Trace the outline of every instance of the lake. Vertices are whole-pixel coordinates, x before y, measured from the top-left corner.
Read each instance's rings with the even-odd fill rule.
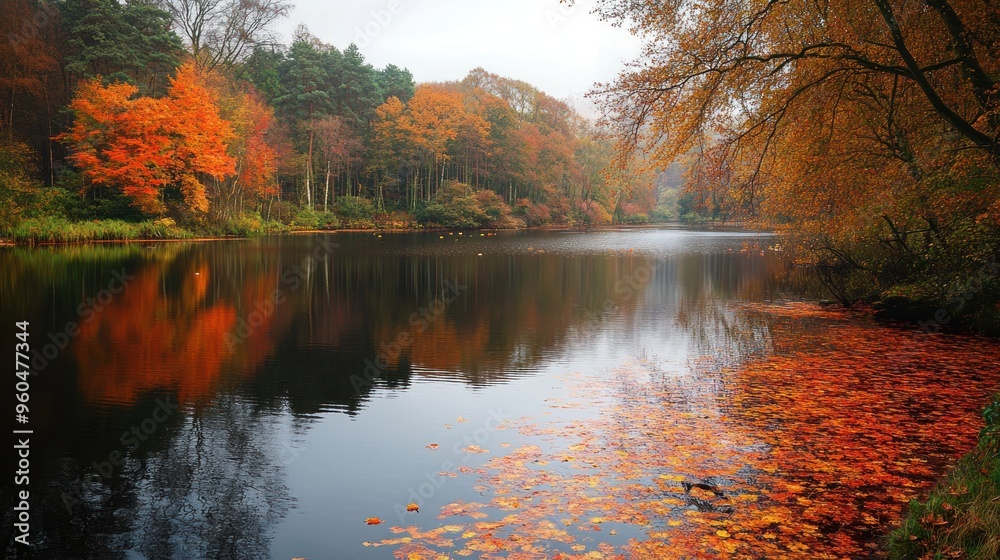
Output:
[[[878,324],[863,312],[821,308],[791,280],[778,238],[756,233],[644,229],[620,231],[302,235],[201,243],[116,244],[1,250],[0,309],[12,354],[16,321],[29,321],[31,349],[31,537],[36,558],[260,559],[473,558],[862,557],[956,458],[972,448],[981,423],[979,412],[1000,385],[1000,344],[974,336],[924,334],[916,328]]]

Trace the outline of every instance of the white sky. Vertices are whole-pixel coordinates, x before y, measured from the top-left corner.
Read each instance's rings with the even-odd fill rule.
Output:
[[[459,80],[471,70],[480,66],[493,73],[526,81],[555,97],[570,100],[584,113],[592,113],[582,97],[594,83],[612,81],[627,62],[639,56],[640,43],[625,30],[613,27],[590,12],[595,0],[580,0],[571,8],[552,0],[294,0],[297,8],[277,27],[287,43],[298,24],[303,23],[322,41],[342,49],[352,42],[357,43],[368,61],[378,68],[390,63],[410,69],[416,82]],[[389,13],[390,6],[397,8],[394,15]]]

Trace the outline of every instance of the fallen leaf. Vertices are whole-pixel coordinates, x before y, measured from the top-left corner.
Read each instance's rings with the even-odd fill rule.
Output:
[[[484,449],[476,445],[470,445],[465,448],[462,451],[466,453],[475,454],[482,454],[489,453],[489,449]]]

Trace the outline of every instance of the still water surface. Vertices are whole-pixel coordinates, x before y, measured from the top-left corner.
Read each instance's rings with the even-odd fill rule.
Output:
[[[559,444],[524,427],[526,419],[595,422],[606,406],[600,394],[570,406],[552,406],[569,398],[571,375],[615,383],[624,364],[640,363],[671,379],[704,379],[795,345],[796,330],[752,314],[753,305],[796,298],[783,286],[786,269],[772,237],[754,233],[635,230],[630,231],[475,234],[337,234],[204,243],[173,243],[3,250],[0,254],[0,310],[6,340],[13,340],[13,321],[30,320],[37,375],[32,379],[32,536],[35,558],[387,558],[394,548],[363,545],[394,537],[390,526],[437,527],[439,511],[448,504],[484,501],[482,469],[492,459],[532,444],[545,451]],[[624,524],[602,541],[618,547],[645,536],[646,528]],[[972,424],[954,447],[925,450],[943,457],[924,485],[971,441]],[[979,379],[968,404],[971,415],[1000,378],[994,371]],[[570,552],[568,545],[553,542],[544,550]],[[364,524],[369,516],[386,520],[379,527]],[[407,503],[419,503],[420,514],[404,511]]]

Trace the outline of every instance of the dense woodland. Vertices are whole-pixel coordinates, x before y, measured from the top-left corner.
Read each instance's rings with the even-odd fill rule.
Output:
[[[26,222],[37,231],[60,221],[114,220],[184,226],[198,232],[245,233],[287,227],[351,227],[435,225],[472,228],[646,221],[656,205],[655,175],[635,173],[627,166],[611,167],[614,144],[568,105],[523,82],[475,69],[462,81],[417,85],[409,71],[394,65],[375,69],[354,44],[342,50],[324,43],[300,26],[289,45],[280,44],[270,31],[273,23],[287,15],[291,6],[279,0],[234,1],[144,0],[4,0],[0,28],[9,30],[0,45],[0,94],[3,100],[0,153],[0,221],[8,230]]]
[[[1000,286],[1000,9],[986,0],[930,0],[915,3],[895,0],[798,1],[673,0],[669,1],[600,0],[597,10],[612,23],[628,27],[645,39],[645,53],[616,82],[598,87],[608,118],[628,154],[631,147],[646,148],[655,166],[689,156],[696,160],[686,190],[687,204],[706,215],[748,218],[787,233],[784,243],[797,261],[815,267],[837,298],[847,303],[881,300],[890,316],[899,302],[898,316],[931,318],[932,328],[954,325],[958,316],[975,323],[996,322]]]

